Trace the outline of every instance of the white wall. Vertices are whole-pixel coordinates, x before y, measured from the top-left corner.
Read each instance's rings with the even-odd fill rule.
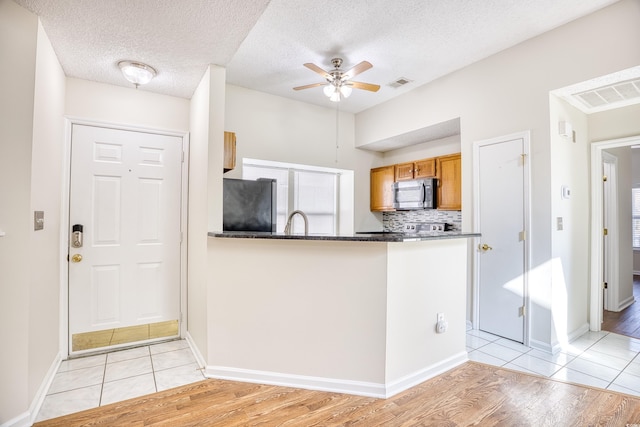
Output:
[[[550,142],[549,105],[549,91],[637,65],[640,61],[640,2],[633,0],[622,0],[616,4],[527,41],[361,113],[356,116],[356,146],[362,146],[375,141],[459,117],[461,125],[462,177],[463,206],[472,206],[473,199],[472,164],[472,143],[476,141],[531,129],[532,219],[530,234],[532,249],[532,266],[535,270],[530,283],[544,294],[551,294],[552,275],[551,262],[554,256],[573,257],[568,246],[554,251],[552,237],[552,207],[553,175],[558,171],[552,170],[551,153],[557,148]],[[532,339],[550,346],[555,344],[552,334],[551,311],[540,310],[531,332]],[[463,229],[470,229],[473,222],[472,212],[467,208],[463,213]],[[587,266],[590,260],[584,253],[577,253],[575,262]],[[582,163],[577,159],[566,167],[588,170],[588,163]],[[574,319],[574,304],[568,303],[567,318]],[[587,213],[590,206],[586,204],[574,208]],[[587,286],[587,283],[576,283],[569,286]],[[575,231],[588,234],[588,229]]]
[[[461,148],[460,135],[453,135],[453,136],[431,141],[425,142],[407,147],[396,149],[383,153],[383,163],[387,165],[413,161],[428,158],[436,157],[460,152]]]
[[[382,154],[358,149],[354,145],[354,114],[340,112],[338,124],[338,146],[336,150],[336,110],[303,103],[280,97],[227,84],[226,97],[225,130],[235,132],[237,139],[237,157],[239,166],[234,171],[227,173],[224,177],[241,177],[241,159],[245,157],[250,158],[354,170],[355,200],[355,212],[354,225],[356,231],[381,228],[381,216],[369,212],[369,170],[382,164]]]
[[[590,178],[588,166],[589,160],[589,150],[587,116],[577,109],[558,97],[550,94],[550,123],[551,169],[553,173],[551,179],[552,253],[551,257],[552,279],[550,300],[544,301],[542,296],[536,299],[536,290],[532,289],[533,303],[553,307],[551,330],[553,339],[565,340],[571,332],[584,328],[588,321],[588,270],[584,261],[588,259],[590,241],[588,232],[590,223],[588,211],[582,208],[590,204]],[[575,142],[570,138],[559,135],[557,126],[560,121],[570,122],[576,135]],[[562,186],[568,186],[571,192],[570,199],[563,199],[562,194]],[[560,231],[557,226],[557,218],[562,218],[563,225]]]
[[[143,89],[128,88],[99,83],[75,78],[67,78],[65,114],[71,117],[105,122],[115,124],[157,129],[169,131],[188,132],[189,128],[189,100],[181,98],[147,92]]]
[[[5,231],[6,235],[0,239],[0,337],[4,349],[0,354],[0,424],[25,413],[30,405],[29,392],[30,377],[29,362],[29,336],[30,274],[34,260],[30,255],[32,234],[31,183],[34,96],[35,88],[36,52],[38,22],[36,17],[9,0],[0,0],[0,59],[4,65],[0,67],[0,184],[0,231]]]

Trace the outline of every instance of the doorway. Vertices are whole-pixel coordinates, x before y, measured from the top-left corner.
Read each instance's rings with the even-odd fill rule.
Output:
[[[68,231],[68,340],[69,355],[108,349],[180,336],[183,267],[182,222],[184,201],[183,136],[75,123],[71,124]]]
[[[606,223],[607,200],[603,183],[603,167],[607,167],[611,174],[611,169],[606,165],[607,151],[640,144],[640,136],[631,137],[599,142],[595,142],[591,144],[591,234],[590,293],[591,297],[590,308],[590,328],[593,332],[602,330],[605,308],[612,309],[618,312],[633,303],[634,299],[633,294],[621,302],[619,284],[621,279],[618,273],[619,268],[612,261],[619,261],[619,250],[617,240],[606,242],[603,236]],[[612,282],[611,286],[607,283],[606,306],[605,306],[604,283],[603,279],[607,270],[611,273],[608,280]],[[618,236],[615,225],[611,233],[607,231],[608,237]],[[612,182],[611,192],[616,192]],[[616,177],[617,173],[612,174]]]
[[[528,345],[528,305],[527,274],[529,266],[529,241],[527,237],[529,226],[529,155],[530,135],[528,131],[474,143],[474,230],[483,235],[476,251],[476,277],[474,289],[474,324],[477,329]]]

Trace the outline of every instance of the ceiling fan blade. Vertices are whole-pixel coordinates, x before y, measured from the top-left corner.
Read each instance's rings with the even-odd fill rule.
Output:
[[[311,84],[297,87],[292,88],[295,90],[301,90],[316,87],[323,86],[327,84],[328,83],[313,83],[315,84]]]
[[[351,78],[371,68],[372,68],[372,64],[367,61],[362,61],[349,70],[344,73],[343,72],[342,79],[343,81]]]
[[[318,66],[312,63],[305,63],[304,66],[313,71],[317,73],[327,80],[333,80],[333,76]]]
[[[376,92],[380,89],[380,86],[375,84],[366,83],[360,82],[351,81],[347,83],[354,88],[361,89],[369,91]]]

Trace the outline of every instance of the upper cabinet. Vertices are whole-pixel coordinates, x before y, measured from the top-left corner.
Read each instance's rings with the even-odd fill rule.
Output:
[[[394,165],[393,165],[371,169],[370,178],[370,211],[393,211],[393,192],[392,187],[394,180]]]
[[[370,211],[393,211],[393,182],[413,179],[432,178],[438,178],[437,209],[444,210],[461,210],[461,153],[449,155],[371,169],[370,180]]]
[[[413,162],[409,162],[395,165],[395,181],[401,181],[415,179],[436,177],[436,158],[430,158]]]
[[[223,172],[227,172],[235,168],[236,164],[236,137],[235,133],[224,131],[224,155]]]
[[[460,153],[446,156],[438,157],[436,166],[438,182],[437,208],[443,210],[461,210],[461,155]]]

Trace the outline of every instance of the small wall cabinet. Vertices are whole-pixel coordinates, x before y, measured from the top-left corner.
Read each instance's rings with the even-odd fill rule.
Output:
[[[394,181],[394,173],[395,169],[394,165],[393,165],[371,169],[370,178],[370,211],[393,211],[393,194],[392,185]]]
[[[415,179],[436,177],[436,158],[429,158],[413,162],[409,162],[395,165],[395,181],[401,181]]]
[[[227,172],[235,168],[236,164],[236,137],[235,133],[224,131],[224,149],[223,172]]]

